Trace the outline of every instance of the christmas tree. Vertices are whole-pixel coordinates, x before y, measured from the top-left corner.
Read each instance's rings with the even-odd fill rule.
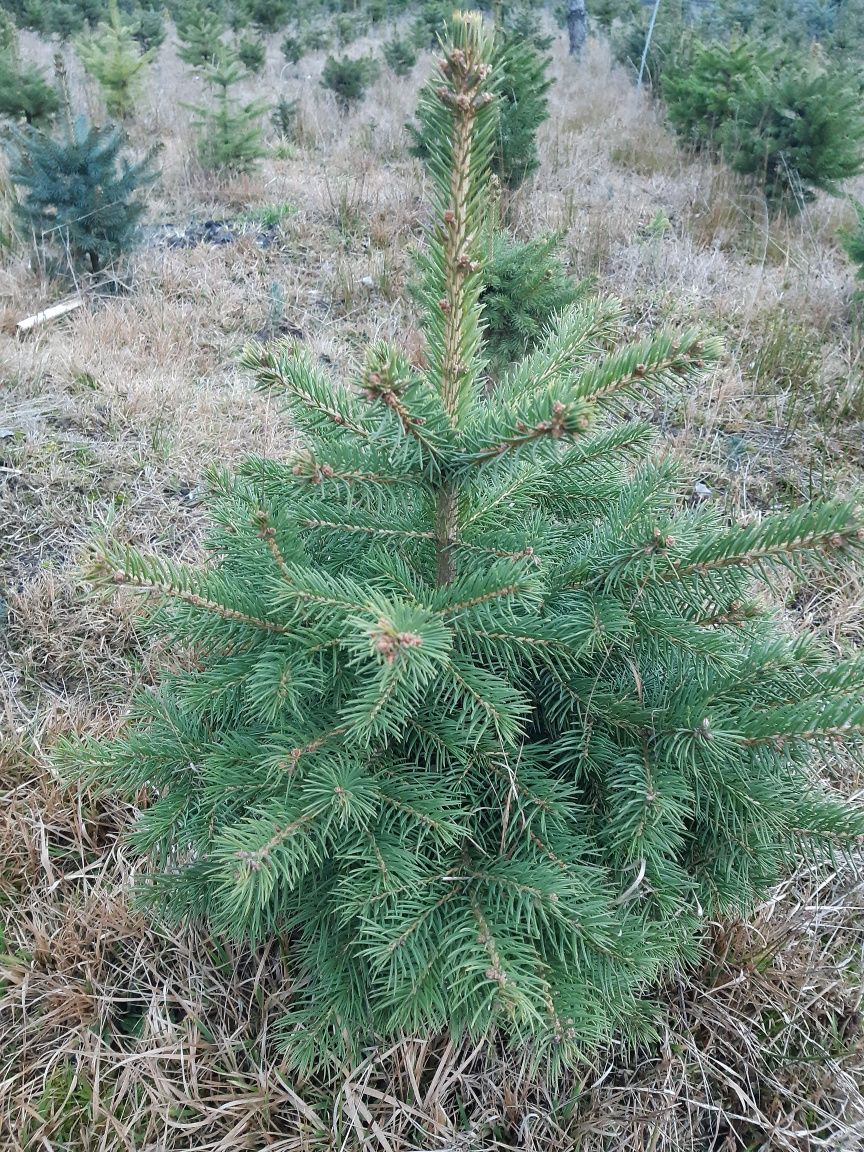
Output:
[[[728,43],[720,40],[705,43],[694,39],[670,60],[662,76],[662,92],[671,124],[684,140],[698,149],[718,148],[720,131],[735,115],[738,102],[764,76],[775,70],[777,52],[764,42],[741,38],[731,38]]]
[[[195,69],[214,64],[226,52],[222,40],[225,30],[225,25],[218,11],[197,0],[192,0],[189,4],[178,11],[176,15],[177,32],[179,41],[178,52],[180,59]]]
[[[303,57],[305,52],[305,48],[302,40],[298,37],[289,33],[285,35],[281,43],[280,47],[282,54],[287,62],[291,64],[297,64]]]
[[[432,227],[423,261],[426,354],[419,368],[389,344],[371,346],[355,389],[332,381],[300,345],[249,348],[245,363],[285,399],[298,446],[287,462],[252,458],[239,476],[211,476],[215,527],[208,565],[194,569],[105,542],[93,572],[109,585],[133,588],[162,602],[154,623],[178,657],[156,691],[143,693],[119,739],[65,744],[61,758],[95,784],[143,796],[133,845],[153,860],[146,894],[167,916],[207,920],[212,931],[252,943],[279,936],[289,951],[293,1001],[283,1037],[292,1066],[318,1075],[402,1034],[492,1037],[555,1069],[617,1032],[628,1038],[651,1032],[645,992],[661,975],[696,957],[707,921],[752,907],[805,846],[845,845],[864,830],[864,819],[818,782],[812,750],[859,743],[864,732],[864,664],[787,633],[759,605],[753,582],[783,568],[851,563],[864,551],[864,515],[841,500],[730,527],[720,509],[681,502],[673,466],[659,459],[649,427],[628,417],[632,400],[675,387],[697,388],[718,356],[717,342],[694,332],[660,333],[639,343],[621,343],[621,308],[604,298],[574,304],[540,346],[489,391],[482,358],[483,218],[497,126],[491,46],[478,18],[455,20],[437,86],[423,97],[431,136]]]
[[[485,351],[496,376],[513,361],[525,355],[539,344],[561,313],[578,299],[580,291],[570,279],[556,254],[557,240],[555,236],[543,237],[523,242],[516,241],[505,232],[495,231],[491,237],[484,272],[484,287],[481,297]]]
[[[321,82],[322,86],[333,92],[340,112],[344,115],[355,105],[362,101],[371,82],[375,79],[377,72],[377,64],[372,58],[366,57],[353,59],[347,56],[336,57],[328,56],[322,69]]]
[[[783,66],[772,74],[759,75],[736,98],[733,116],[726,123],[722,134],[723,154],[732,167],[757,182],[771,208],[797,212],[821,190],[837,195],[843,182],[864,171],[864,115],[857,78],[824,65],[817,59],[797,57],[783,60]]]
[[[194,107],[195,117],[193,124],[198,133],[198,154],[202,165],[207,171],[242,173],[252,172],[265,153],[261,123],[266,107],[262,101],[239,103],[231,95],[231,90],[243,76],[243,70],[239,62],[229,52],[222,52],[214,62],[204,67],[203,75],[213,94],[207,104]]]
[[[140,192],[157,178],[152,168],[152,154],[134,162],[127,156],[123,134],[114,126],[95,127],[82,117],[67,126],[55,137],[34,128],[13,130],[9,150],[9,179],[22,193],[14,207],[15,216],[25,235],[32,238],[41,252],[62,262],[70,262],[75,270],[97,273],[120,257],[134,244],[138,225],[146,207]]]
[[[300,12],[300,5],[294,0],[241,0],[235,8],[244,26],[252,25],[265,35],[277,32],[283,29],[292,17],[296,19]]]
[[[78,44],[78,53],[85,71],[97,81],[102,91],[108,113],[113,117],[125,117],[131,114],[139,98],[149,62],[155,53],[155,48],[142,52],[135,38],[135,27],[122,22],[116,0],[110,0],[108,7],[108,20],[99,24],[92,34]]]
[[[258,74],[262,72],[266,63],[266,45],[261,38],[253,36],[240,36],[233,49],[237,59],[250,74]]]
[[[42,124],[50,120],[58,111],[60,103],[57,91],[47,80],[43,72],[34,66],[21,61],[17,48],[17,35],[13,24],[8,19],[0,24],[0,117],[5,117],[13,121],[24,121],[28,124]]]
[[[417,53],[413,43],[409,40],[395,36],[383,44],[382,53],[387,64],[397,76],[407,76],[416,64],[417,58]]]

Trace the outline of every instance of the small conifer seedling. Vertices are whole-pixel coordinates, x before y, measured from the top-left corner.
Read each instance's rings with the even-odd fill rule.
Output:
[[[110,0],[108,8],[108,20],[100,23],[90,36],[78,43],[78,53],[85,71],[97,81],[103,94],[109,116],[122,118],[132,114],[140,94],[149,63],[155,53],[155,48],[142,52],[135,38],[135,28],[122,22],[116,0]]]
[[[212,99],[206,104],[192,107],[195,114],[193,125],[198,134],[198,156],[203,168],[210,172],[243,174],[253,171],[266,152],[263,141],[262,118],[267,108],[262,101],[239,102],[234,99],[231,89],[242,79],[243,70],[239,62],[228,53],[223,53],[212,63],[203,67],[202,74],[212,93]]]
[[[696,39],[671,59],[662,76],[662,92],[671,124],[682,139],[697,150],[719,150],[719,135],[729,120],[735,116],[738,102],[760,78],[775,69],[776,53],[764,43],[744,38],[733,38],[729,42],[715,41],[704,43]]]
[[[841,241],[847,254],[856,267],[856,278],[864,283],[864,205],[861,201],[853,200],[853,205],[856,217],[856,226],[841,233]],[[864,287],[862,287],[857,294],[859,298],[864,297]]]
[[[281,95],[271,111],[270,120],[272,127],[284,144],[296,141],[298,131],[298,120],[299,100],[291,99]]]
[[[286,61],[291,64],[297,64],[304,56],[306,49],[302,40],[297,36],[290,34],[286,34],[282,41],[280,46],[282,54]]]
[[[6,118],[14,122],[24,121],[29,125],[44,125],[52,119],[59,109],[60,101],[56,88],[50,84],[42,71],[33,65],[21,60],[17,51],[17,40],[13,28],[10,42],[0,47],[0,118]]]
[[[274,34],[282,30],[291,18],[296,17],[305,5],[297,0],[241,0],[236,5],[234,10],[241,26],[251,25],[264,35]]]
[[[179,45],[178,52],[179,58],[195,69],[214,64],[226,53],[223,41],[225,26],[221,17],[216,10],[198,0],[192,0],[188,7],[181,9],[176,16]]]
[[[645,993],[657,978],[696,956],[707,921],[751,908],[805,845],[847,844],[864,829],[864,818],[817,781],[810,749],[862,741],[864,664],[784,633],[753,597],[754,580],[783,567],[851,562],[864,550],[864,515],[840,499],[731,528],[718,509],[679,502],[673,466],[657,459],[649,427],[622,416],[632,400],[680,385],[696,389],[718,355],[717,343],[691,331],[622,344],[620,307],[610,300],[577,301],[538,347],[489,391],[482,358],[483,216],[497,123],[491,49],[479,19],[456,19],[436,87],[423,98],[436,145],[430,157],[433,222],[424,258],[426,354],[419,368],[386,343],[372,345],[355,389],[333,381],[296,345],[249,348],[245,363],[286,401],[298,446],[287,462],[253,458],[238,476],[212,475],[216,527],[208,565],[194,569],[106,542],[94,574],[160,599],[159,630],[189,651],[139,703],[119,739],[65,744],[61,756],[96,785],[144,796],[133,844],[154,861],[146,894],[169,916],[204,918],[212,930],[249,943],[280,937],[291,954],[292,1007],[283,1027],[292,1066],[317,1076],[403,1034],[492,1037],[553,1067],[572,1063],[616,1030],[628,1038],[651,1030]]]
[[[162,13],[159,9],[144,8],[136,11],[132,34],[142,51],[156,53],[163,43],[166,35],[165,21]]]
[[[308,29],[303,36],[303,43],[305,52],[313,52],[324,51],[329,48],[331,41],[330,33],[326,27],[322,26],[315,26]]]
[[[386,42],[383,47],[382,52],[386,63],[397,76],[407,76],[415,66],[417,59],[417,52],[411,41],[396,36]]]
[[[771,74],[757,76],[737,97],[733,116],[724,125],[721,144],[724,157],[733,168],[754,180],[763,192],[770,208],[795,214],[814,198],[818,189],[837,195],[843,182],[864,171],[864,114],[857,79],[812,59],[795,58]]]
[[[17,48],[17,34],[16,27],[9,13],[0,8],[0,54],[10,51],[14,53]]]
[[[337,58],[328,55],[322,72],[321,81],[322,86],[332,91],[335,96],[340,111],[345,114],[355,105],[362,102],[377,70],[374,60],[367,58],[354,59],[344,56]]]
[[[72,270],[96,273],[115,262],[133,246],[146,205],[140,193],[157,178],[152,166],[152,154],[136,161],[129,158],[121,130],[111,125],[96,128],[81,117],[54,136],[34,128],[13,130],[9,146],[9,181],[21,191],[13,210],[25,236],[31,237],[38,249],[61,266],[71,264]]]
[[[266,45],[260,37],[250,36],[243,36],[237,42],[235,50],[237,58],[249,74],[258,74],[263,71],[266,61]]]
[[[367,31],[367,24],[365,14],[360,10],[355,9],[354,11],[337,13],[333,19],[333,27],[335,31],[338,44],[340,48],[346,48]]]
[[[581,289],[571,280],[556,253],[558,241],[554,235],[522,242],[515,240],[505,232],[495,231],[489,241],[481,303],[483,314],[485,351],[495,375],[536,347],[565,309],[578,299]]]

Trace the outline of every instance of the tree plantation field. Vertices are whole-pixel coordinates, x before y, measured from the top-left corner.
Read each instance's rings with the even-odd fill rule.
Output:
[[[76,241],[80,218],[56,227],[23,219],[33,156],[24,106],[3,120],[5,158],[0,162],[0,1150],[828,1150],[864,1149],[864,881],[860,837],[864,570],[856,549],[864,483],[864,262],[857,25],[836,30],[819,4],[795,46],[771,35],[783,6],[765,4],[739,41],[702,30],[697,47],[661,8],[640,89],[628,36],[642,50],[650,7],[588,2],[588,42],[570,55],[564,23],[542,7],[496,13],[517,42],[540,36],[549,116],[491,129],[478,96],[473,159],[441,149],[441,118],[470,114],[434,89],[468,82],[459,70],[492,50],[471,21],[441,74],[430,34],[450,14],[407,6],[208,22],[208,6],[163,17],[164,40],[143,38],[145,8],[94,14],[140,22],[132,89],[99,83],[72,5],[45,5],[43,24],[14,7],[15,49],[0,47],[0,75],[32,75],[34,65],[56,95],[32,119],[58,139],[92,148],[69,110],[91,125],[119,124],[118,156],[142,165],[120,242]],[[851,803],[813,813],[814,840],[774,854],[770,838],[784,817],[764,791],[746,797],[765,818],[740,851],[752,863],[756,908],[669,899],[668,922],[699,923],[699,948],[640,933],[657,915],[664,872],[625,828],[591,839],[591,867],[608,851],[613,897],[598,909],[583,952],[617,955],[616,937],[642,942],[631,958],[640,1007],[629,1007],[627,978],[616,973],[583,992],[590,1011],[560,1021],[568,995],[546,936],[522,968],[518,929],[496,938],[491,908],[556,941],[553,889],[577,840],[563,834],[552,863],[526,856],[514,895],[473,907],[476,926],[446,938],[443,987],[461,990],[463,957],[481,948],[474,984],[493,987],[503,1012],[484,1036],[467,1023],[387,1029],[381,1004],[401,973],[388,957],[453,905],[447,893],[412,919],[371,923],[388,887],[356,896],[376,1038],[345,1026],[298,1053],[297,1040],[331,1019],[319,998],[299,1023],[313,947],[298,951],[302,915],[311,919],[336,891],[356,899],[339,868],[366,836],[384,873],[439,855],[446,881],[482,842],[490,862],[481,882],[510,883],[519,826],[536,848],[554,840],[568,801],[541,775],[568,750],[552,720],[507,744],[510,698],[477,674],[474,711],[453,691],[453,732],[441,730],[442,764],[467,730],[509,749],[499,794],[472,801],[469,834],[418,772],[375,793],[354,760],[404,730],[387,700],[357,720],[331,788],[346,810],[307,848],[313,900],[275,912],[256,886],[291,822],[313,820],[289,808],[266,825],[241,824],[231,858],[250,862],[243,931],[222,930],[243,901],[200,889],[187,898],[205,919],[156,916],[134,898],[147,847],[176,862],[156,828],[168,790],[147,777],[148,743],[101,754],[169,666],[178,679],[205,673],[209,651],[245,656],[243,633],[194,633],[194,616],[153,627],[140,588],[180,589],[187,608],[217,605],[217,625],[249,624],[278,570],[320,606],[310,651],[339,648],[332,631],[356,627],[355,608],[333,623],[331,609],[374,572],[416,590],[401,617],[376,583],[375,609],[347,668],[386,676],[431,650],[430,664],[408,677],[405,711],[418,713],[450,654],[437,614],[419,609],[419,570],[429,540],[438,540],[435,606],[455,617],[453,650],[483,652],[517,620],[507,662],[560,641],[552,623],[529,615],[554,599],[520,533],[541,537],[557,565],[576,532],[558,440],[624,425],[646,430],[628,461],[676,468],[677,518],[620,558],[621,575],[597,592],[596,631],[616,632],[613,598],[641,581],[633,612],[668,558],[671,571],[725,569],[751,553],[759,580],[745,598],[730,583],[711,599],[707,629],[731,623],[733,655],[709,647],[703,672],[740,657],[750,676],[724,698],[750,720],[778,686],[765,759],[817,738],[805,769]],[[789,141],[748,170],[754,137],[743,99],[718,110],[716,75],[784,85],[793,50],[808,59],[819,140],[839,140],[825,104],[842,111],[846,134],[811,180]],[[528,496],[504,484],[486,536],[464,538],[486,557],[469,575],[451,569],[447,495],[463,482],[465,510],[495,482],[501,458],[531,438]],[[239,473],[263,491],[312,480],[281,513],[263,510],[248,536],[259,550],[247,572],[227,568],[223,586],[178,573],[213,563],[211,489],[222,487],[219,554],[241,555]],[[298,687],[250,733],[248,780],[227,780],[257,819],[270,795],[259,747],[285,713],[304,710],[308,651],[292,655]],[[313,554],[315,580],[283,546],[298,529],[329,530],[318,501],[331,497],[346,533],[397,533],[378,553],[347,560],[339,537]],[[541,360],[551,317],[592,334],[572,362],[587,367],[574,400],[560,370]],[[511,101],[515,117],[544,99],[543,67],[531,82],[514,47],[491,75],[467,68],[480,95],[506,75],[526,84]],[[220,713],[224,685],[198,680],[213,743],[247,736],[248,704]],[[651,709],[640,644],[613,650],[620,659],[620,709]],[[680,631],[650,651],[672,678],[694,651],[696,622],[672,614],[653,627]],[[496,599],[482,583],[488,571],[527,589],[524,609],[470,621],[475,605]],[[373,441],[386,495],[357,497],[353,433]],[[457,451],[441,446],[467,408],[465,383],[476,345],[478,416]],[[602,527],[619,489],[599,465],[585,497]],[[751,620],[775,613],[775,663],[745,664],[763,641]],[[193,783],[175,820],[197,844],[196,804],[214,782]],[[266,617],[280,644],[306,635],[307,616]],[[349,696],[351,672],[339,673],[316,706],[322,716]],[[22,334],[17,323],[59,302],[81,305]],[[296,395],[335,425],[332,444],[305,422]],[[804,680],[825,689],[817,712],[795,715]],[[535,1024],[548,1001],[556,1019],[551,1057]],[[419,373],[441,373],[442,406],[418,389]],[[104,767],[105,780],[74,779],[75,756]],[[543,793],[534,824],[519,793],[525,779]],[[445,1010],[455,1020],[465,1003],[475,1012],[472,984]],[[455,354],[448,325],[457,311],[465,325]],[[809,501],[840,501],[811,524]],[[162,569],[135,568],[137,553],[161,557]],[[389,802],[408,823],[368,813]],[[477,156],[488,148],[493,174],[477,176]],[[513,395],[511,425],[493,407]],[[726,552],[700,552],[700,530]],[[322,972],[341,949],[320,947]]]

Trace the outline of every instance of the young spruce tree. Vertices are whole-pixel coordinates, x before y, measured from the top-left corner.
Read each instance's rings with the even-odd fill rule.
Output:
[[[262,101],[240,102],[233,97],[232,90],[243,77],[243,69],[239,61],[227,50],[218,56],[214,62],[203,67],[203,75],[212,95],[206,104],[193,106],[195,117],[193,125],[197,133],[197,152],[204,170],[220,173],[249,173],[255,169],[266,152],[263,140],[262,119],[267,107]]]
[[[109,116],[122,118],[130,115],[140,95],[149,63],[155,54],[156,49],[141,51],[135,36],[135,26],[123,23],[116,0],[110,0],[108,7],[108,20],[99,23],[96,29],[78,45],[78,53],[85,71],[97,81],[102,92]]]
[[[54,136],[35,128],[13,129],[7,151],[9,159],[9,179],[19,192],[13,213],[25,236],[30,237],[42,255],[76,271],[98,273],[125,254],[135,243],[139,222],[147,207],[141,192],[157,178],[152,153],[137,161],[130,158],[122,132],[114,125],[94,126],[83,117],[67,122]]]
[[[176,18],[178,41],[178,57],[193,68],[200,68],[214,64],[226,52],[223,40],[225,32],[225,25],[219,11],[199,0],[192,0],[188,5],[177,11]]]
[[[133,843],[154,860],[148,895],[170,916],[204,918],[215,932],[253,943],[278,935],[290,946],[293,1004],[283,1037],[294,1066],[317,1074],[401,1033],[496,1036],[556,1068],[620,1030],[627,1037],[651,1028],[644,992],[663,972],[696,956],[706,920],[753,906],[805,844],[849,843],[864,821],[814,778],[811,749],[860,740],[864,727],[864,661],[841,661],[810,639],[786,635],[757,605],[752,582],[779,568],[848,561],[864,550],[864,516],[842,500],[730,528],[719,510],[680,503],[672,465],[659,462],[645,424],[615,421],[632,399],[675,386],[697,387],[718,354],[716,342],[691,332],[619,345],[620,308],[606,299],[575,304],[541,346],[488,393],[481,353],[482,221],[496,122],[489,42],[477,19],[456,20],[436,88],[424,96],[437,145],[430,155],[433,223],[424,262],[427,355],[420,369],[385,343],[372,347],[355,389],[332,382],[300,346],[248,349],[246,364],[285,398],[299,446],[286,463],[253,458],[238,477],[213,476],[215,531],[209,565],[190,568],[107,543],[94,570],[109,584],[134,588],[161,600],[158,629],[190,654],[138,701],[134,716],[117,741],[66,744],[64,757],[96,785],[146,796]]]
[[[795,213],[815,198],[817,189],[837,195],[843,182],[864,171],[864,112],[856,79],[840,70],[825,67],[819,61],[795,57],[772,74],[759,76],[736,97],[734,114],[725,124],[721,133],[723,156],[733,168],[753,179],[762,189],[770,208]]]
[[[558,238],[553,235],[524,241],[516,240],[501,230],[493,232],[488,243],[488,254],[484,268],[484,286],[481,298],[484,348],[494,375],[499,376],[502,370],[537,346],[563,311],[580,297],[581,289],[569,277],[557,254]]]
[[[30,125],[43,125],[51,120],[60,108],[59,95],[41,70],[28,62],[22,61],[17,50],[17,37],[12,27],[8,43],[0,43],[0,118],[8,118],[14,122],[23,121]]]
[[[845,230],[841,233],[840,239],[845,250],[850,259],[856,267],[856,278],[864,283],[864,203],[855,199],[852,202],[856,218],[856,225],[853,229]],[[864,298],[864,287],[856,295],[860,298]]]

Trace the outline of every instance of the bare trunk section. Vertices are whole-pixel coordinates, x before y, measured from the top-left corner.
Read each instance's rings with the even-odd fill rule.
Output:
[[[569,45],[569,54],[577,58],[581,55],[587,36],[587,17],[585,0],[567,0],[566,16]]]
[[[455,562],[454,551],[457,540],[458,525],[457,520],[457,495],[456,488],[452,481],[446,481],[438,491],[436,526],[437,585],[441,586],[451,583],[455,574]]]

